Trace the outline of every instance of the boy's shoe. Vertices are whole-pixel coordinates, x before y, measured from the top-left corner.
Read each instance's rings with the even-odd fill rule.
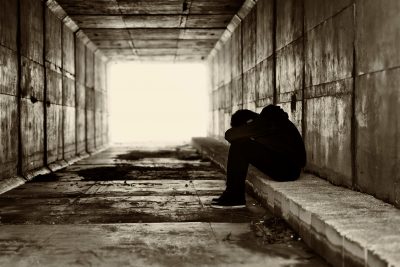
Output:
[[[217,201],[213,201],[211,204],[212,209],[213,208],[224,209],[234,209],[245,208],[246,206],[246,201],[243,199],[225,198],[221,198]]]

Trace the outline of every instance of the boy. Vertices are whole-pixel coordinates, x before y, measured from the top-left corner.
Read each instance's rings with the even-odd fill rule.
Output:
[[[245,181],[249,164],[251,164],[274,180],[279,181],[294,181],[299,177],[301,170],[306,165],[306,154],[304,144],[301,136],[295,125],[288,119],[288,115],[279,106],[269,105],[263,109],[260,114],[247,110],[240,110],[233,114],[231,120],[231,128],[225,132],[225,139],[231,143],[228,156],[226,189],[220,197],[212,200],[211,206],[215,208],[224,208],[228,209],[245,207],[246,202],[245,197]]]

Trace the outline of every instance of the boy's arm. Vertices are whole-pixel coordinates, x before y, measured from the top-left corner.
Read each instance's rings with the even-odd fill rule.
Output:
[[[272,124],[274,123],[268,123],[265,121],[261,119],[257,119],[255,120],[250,122],[250,123],[228,129],[225,133],[225,139],[230,143],[235,140],[245,138],[257,137],[262,136],[268,133],[269,132],[276,130],[276,127]]]

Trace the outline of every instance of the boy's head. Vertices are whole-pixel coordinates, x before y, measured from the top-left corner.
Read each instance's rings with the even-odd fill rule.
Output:
[[[259,114],[250,110],[244,109],[240,110],[239,110],[234,113],[231,118],[231,127],[235,127],[240,126],[247,123],[249,120],[253,120],[257,118],[259,115]]]

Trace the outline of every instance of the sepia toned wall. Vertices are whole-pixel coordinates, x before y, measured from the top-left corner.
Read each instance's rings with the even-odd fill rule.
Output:
[[[284,109],[303,135],[308,155],[307,170],[335,184],[366,192],[400,207],[400,147],[398,143],[400,136],[400,71],[400,54],[398,47],[400,40],[400,1],[386,0],[384,6],[380,1],[343,0],[337,1],[321,0],[258,0],[254,7],[244,18],[236,17],[239,21],[227,40],[220,41],[207,59],[211,77],[209,92],[211,104],[209,135],[222,140],[225,132],[229,127],[230,117],[237,109],[246,108],[259,112],[267,104],[278,104]]]
[[[65,165],[69,161],[88,152],[93,152],[107,144],[108,140],[107,134],[106,83],[106,60],[88,40],[63,12],[56,12],[55,1],[27,0],[3,0],[0,5],[0,108],[1,112],[0,145],[0,181],[15,176],[29,177],[43,168]]]

